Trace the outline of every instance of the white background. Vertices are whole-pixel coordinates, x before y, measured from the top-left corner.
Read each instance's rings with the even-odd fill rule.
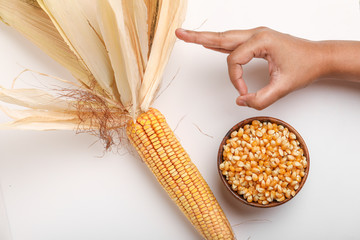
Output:
[[[229,219],[238,240],[255,239],[360,239],[359,217],[360,213],[360,180],[359,176],[360,162],[359,142],[360,128],[360,84],[340,82],[333,80],[321,81],[289,95],[263,111],[237,107],[235,101],[237,94],[227,77],[226,55],[209,51],[201,47],[177,41],[171,58],[164,75],[163,88],[177,75],[170,85],[154,104],[167,118],[169,123],[210,186]],[[124,148],[118,153],[104,153],[102,145],[93,136],[66,131],[41,132],[31,131],[0,131],[0,181],[4,199],[0,196],[0,210],[4,207],[7,211],[0,211],[0,240],[104,240],[127,239],[201,239],[191,225],[167,196],[145,165]],[[216,170],[216,156],[222,137],[237,122],[258,115],[269,115],[286,121],[298,130],[305,140],[310,151],[310,174],[304,187],[294,199],[282,206],[270,209],[259,209],[246,206],[234,199],[223,187]],[[300,1],[274,0],[190,0],[184,28],[217,31],[252,28],[262,25],[300,37],[316,40],[331,39],[360,40],[360,13],[358,0],[304,0]],[[10,87],[12,81],[25,67],[65,78],[71,78],[69,73],[14,30],[0,23],[0,85]],[[252,92],[267,83],[267,64],[261,60],[256,60],[245,66],[245,78]],[[24,74],[20,79],[19,85],[38,76]],[[9,120],[4,114],[0,114],[0,122]],[[203,135],[196,126],[211,137]]]

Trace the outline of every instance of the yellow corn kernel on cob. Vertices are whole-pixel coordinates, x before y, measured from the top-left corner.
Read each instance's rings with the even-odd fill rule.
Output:
[[[127,127],[127,135],[143,160],[148,166],[154,174],[159,182],[201,235],[206,239],[235,239],[230,225],[225,215],[206,182],[181,145],[168,125],[164,116],[157,110],[152,108],[138,117],[136,122],[130,121]]]

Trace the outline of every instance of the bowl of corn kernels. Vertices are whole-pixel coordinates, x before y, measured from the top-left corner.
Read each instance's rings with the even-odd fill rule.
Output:
[[[264,208],[273,207],[283,204],[296,196],[303,186],[307,178],[309,171],[309,153],[305,142],[301,136],[294,128],[284,121],[270,117],[253,117],[240,122],[230,129],[224,138],[220,145],[218,155],[218,171],[223,183],[233,196],[242,202],[252,206]]]

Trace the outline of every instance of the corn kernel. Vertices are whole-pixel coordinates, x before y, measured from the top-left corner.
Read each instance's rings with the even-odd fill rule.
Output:
[[[233,131],[231,134],[231,138],[232,138],[236,137],[238,133],[236,132],[238,131]]]
[[[245,179],[247,181],[251,181],[252,179],[252,177],[250,176],[246,176]]]
[[[296,139],[296,135],[294,133],[290,133],[289,136],[290,139],[295,140]]]
[[[252,175],[252,180],[255,182],[259,181],[258,180],[258,175],[254,173]]]

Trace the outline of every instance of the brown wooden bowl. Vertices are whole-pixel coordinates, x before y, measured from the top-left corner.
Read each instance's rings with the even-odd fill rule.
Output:
[[[246,119],[238,123],[229,130],[226,134],[221,143],[219,148],[217,160],[217,164],[218,172],[223,183],[228,191],[237,199],[241,202],[251,206],[262,208],[268,208],[278,206],[283,204],[294,198],[302,188],[307,178],[309,172],[310,164],[309,152],[304,140],[301,136],[292,126],[285,122],[281,120],[272,117],[262,116],[254,117]],[[231,185],[227,182],[225,177],[220,169],[220,165],[223,161],[223,146],[226,145],[226,141],[230,138],[231,133],[236,130],[237,131],[242,127],[243,127],[247,124],[251,124],[253,120],[257,120],[261,122],[269,122],[283,125],[283,126],[288,128],[290,132],[293,132],[296,136],[307,160],[307,166],[305,170],[305,174],[294,196],[290,198],[286,198],[284,201],[280,202],[274,201],[265,205],[253,202],[250,203],[244,198],[236,192],[232,190]]]

